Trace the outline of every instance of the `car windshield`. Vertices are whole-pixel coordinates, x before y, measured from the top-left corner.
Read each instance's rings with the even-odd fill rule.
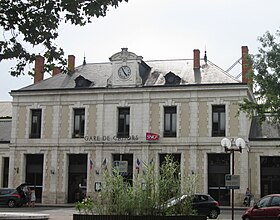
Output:
[[[193,200],[195,201],[193,202],[204,202],[209,200],[207,199],[211,200],[209,199],[211,198],[206,195],[195,195]]]
[[[257,204],[257,205],[259,208],[266,207],[267,207],[269,203],[270,197],[268,197],[261,199]]]
[[[177,203],[182,201],[183,200],[188,196],[184,194],[176,197],[173,197],[167,200],[165,203],[167,206],[171,206],[177,204]]]

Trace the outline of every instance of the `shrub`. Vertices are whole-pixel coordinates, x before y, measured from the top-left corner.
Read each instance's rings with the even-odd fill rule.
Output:
[[[76,203],[76,208],[80,213],[89,214],[94,212],[101,215],[174,215],[183,214],[187,215],[195,213],[193,212],[191,204],[191,197],[189,197],[177,206],[166,209],[165,205],[167,200],[173,197],[177,197],[183,193],[190,195],[194,194],[196,187],[196,175],[186,175],[184,181],[182,181],[180,173],[180,167],[178,163],[174,162],[172,157],[168,155],[159,170],[159,175],[156,175],[155,167],[154,163],[148,163],[143,162],[143,174],[136,174],[133,182],[133,186],[130,185],[117,170],[113,169],[111,173],[107,169],[103,171],[103,179],[101,189],[95,202],[89,198],[85,199],[81,202]],[[181,186],[181,181],[185,185]]]
[[[82,202],[77,202],[75,207],[77,211],[81,214],[81,213],[88,214],[93,214],[94,212],[94,203],[92,199],[90,198],[86,198],[81,201]]]

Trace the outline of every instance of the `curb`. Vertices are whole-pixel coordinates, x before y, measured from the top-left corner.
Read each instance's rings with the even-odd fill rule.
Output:
[[[75,208],[75,204],[47,204],[37,203],[36,202],[35,207],[55,207],[70,208]]]

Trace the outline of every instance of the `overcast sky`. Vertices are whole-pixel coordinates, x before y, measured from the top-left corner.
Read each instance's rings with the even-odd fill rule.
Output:
[[[81,65],[85,54],[87,63],[109,62],[109,57],[118,52],[124,47],[138,55],[143,57],[144,61],[148,60],[193,58],[193,49],[199,49],[202,57],[206,48],[209,60],[223,69],[226,70],[241,57],[241,46],[248,45],[249,53],[256,54],[260,45],[257,38],[269,30],[273,35],[280,26],[280,0],[175,0],[129,0],[128,4],[124,2],[116,9],[111,8],[105,18],[95,18],[92,23],[82,27],[77,27],[69,25],[61,25],[58,38],[56,42],[59,46],[63,47],[66,55],[73,54],[76,58],[76,66]],[[10,76],[9,70],[15,61],[1,61],[0,66],[1,76],[0,101],[9,101],[13,99],[8,92],[33,84],[33,80],[29,75],[21,76],[17,78]],[[241,66],[237,65],[230,73],[235,74],[241,72]],[[50,77],[45,74],[45,78]],[[0,40],[4,37],[0,36]]]

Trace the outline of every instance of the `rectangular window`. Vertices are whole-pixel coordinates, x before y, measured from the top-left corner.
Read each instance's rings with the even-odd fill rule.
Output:
[[[41,136],[41,124],[42,110],[40,109],[34,109],[32,110],[31,111],[31,129],[30,138],[40,138]]]
[[[177,121],[177,117],[176,106],[171,106],[173,107],[164,107],[164,137],[176,137]]]
[[[225,106],[223,105],[215,105],[217,106],[212,106],[212,136],[215,137],[221,137],[225,136]]]
[[[83,138],[84,136],[85,119],[85,109],[81,108],[82,109],[74,109],[74,123],[73,138]]]
[[[130,109],[128,108],[119,108],[118,111],[119,111],[118,120],[118,130],[117,137],[120,138],[127,138],[129,137],[129,133],[130,115]]]

